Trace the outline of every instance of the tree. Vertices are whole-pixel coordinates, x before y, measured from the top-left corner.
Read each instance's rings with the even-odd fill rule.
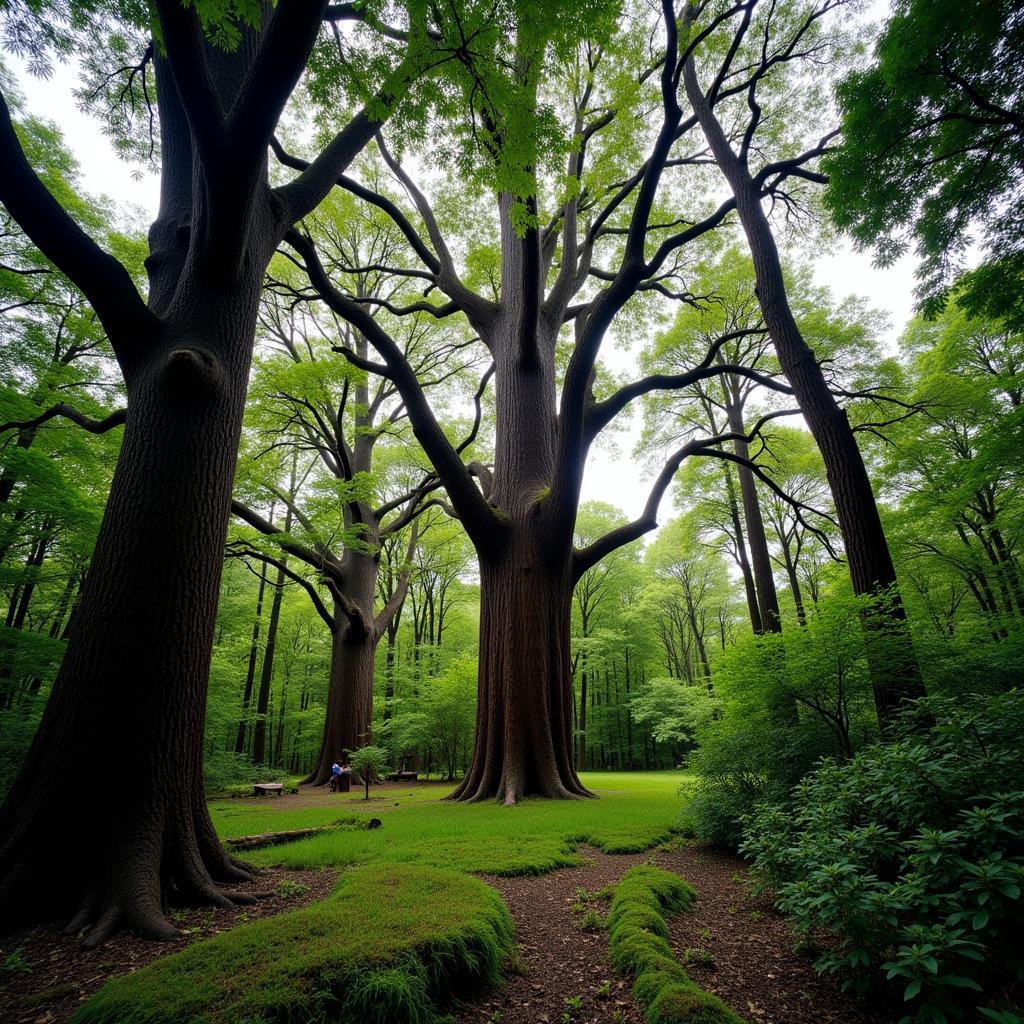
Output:
[[[115,5],[82,5],[68,25],[60,21],[63,5],[33,5],[39,31],[10,36],[19,44],[94,50],[109,33],[139,43],[135,61],[150,74],[110,80],[110,92],[125,87],[143,108],[152,110],[153,84],[159,116],[160,210],[149,232],[148,291],[144,299],[124,264],[75,222],[74,209],[35,172],[5,102],[0,98],[0,201],[41,252],[83,292],[103,327],[124,379],[129,402],[123,444],[68,647],[29,754],[0,814],[0,914],[9,922],[53,914],[69,915],[73,932],[91,926],[84,943],[94,947],[121,926],[155,939],[178,934],[161,910],[162,895],[222,904],[233,900],[218,886],[252,876],[225,853],[213,830],[202,794],[201,760],[205,697],[233,473],[264,271],[283,236],[321,201],[406,87],[412,65],[402,65],[391,78],[388,56],[368,67],[383,89],[333,137],[302,176],[275,188],[267,178],[267,146],[283,108],[315,51],[324,18],[356,18],[355,9],[321,3],[188,8],[172,0],[159,0],[153,9],[117,6],[122,25],[91,18],[97,8],[106,17]],[[69,761],[115,787],[103,807],[68,807],[54,764]],[[59,852],[68,829],[83,838],[73,862]]]
[[[457,265],[448,224],[378,133],[377,149],[413,203],[411,213],[360,181],[341,184],[395,218],[417,260],[425,296],[400,311],[465,317],[494,358],[496,395],[494,468],[466,465],[435,420],[419,382],[393,339],[373,323],[362,303],[333,282],[310,239],[296,231],[287,236],[324,302],[364,334],[383,362],[369,362],[349,351],[348,359],[393,381],[408,408],[410,420],[480,558],[482,604],[478,723],[473,763],[454,798],[516,800],[528,794],[570,798],[585,795],[572,762],[569,620],[573,583],[605,554],[653,529],[660,500],[680,463],[695,453],[744,461],[721,447],[732,435],[693,440],[672,454],[658,474],[643,515],[575,553],[571,544],[584,464],[593,440],[630,401],[659,388],[681,387],[731,370],[708,360],[689,374],[652,375],[607,394],[595,382],[601,343],[629,302],[637,310],[644,295],[677,297],[683,247],[692,245],[722,224],[735,200],[664,220],[659,192],[666,167],[679,176],[704,162],[680,144],[697,123],[683,118],[676,96],[677,68],[695,44],[679,39],[672,0],[664,2],[660,24],[641,34],[609,4],[585,12],[567,1],[543,6],[543,18],[518,5],[499,5],[493,25],[462,18],[461,28],[472,41],[451,71],[454,92],[466,102],[472,120],[453,127],[448,175],[462,175],[478,199],[483,224],[459,240],[470,249],[465,269]],[[647,103],[655,103],[660,114],[643,140],[623,131],[623,124],[646,122]],[[432,141],[431,152],[442,159],[449,149]],[[304,161],[281,153],[288,165],[301,170]],[[667,52],[650,48],[663,31]]]
[[[306,484],[304,496],[282,494],[275,479],[255,481],[254,491],[283,500],[299,525],[297,537],[274,526],[238,497],[232,505],[237,518],[280,543],[280,550],[301,560],[327,584],[328,602],[320,601],[313,582],[303,582],[332,637],[331,673],[321,749],[305,782],[320,786],[329,779],[335,752],[365,744],[372,728],[374,667],[377,645],[401,611],[406,598],[420,515],[435,504],[436,477],[416,465],[416,453],[408,442],[405,410],[390,380],[375,377],[332,356],[331,347],[349,343],[365,359],[366,337],[328,315],[322,323],[294,299],[302,293],[275,265],[273,285],[261,312],[262,334],[274,354],[261,361],[253,389],[259,403],[254,418],[263,457],[286,449],[311,454],[323,475]],[[317,224],[338,265],[351,268],[352,289],[367,298],[400,295],[403,277],[384,270],[359,270],[365,267],[386,268],[395,244],[395,231],[388,220],[331,204],[318,212]],[[451,387],[470,372],[473,363],[461,354],[468,342],[428,321],[401,322],[403,354],[419,372]],[[379,563],[383,546],[395,539],[403,552],[386,593],[381,591]],[[239,537],[230,546],[233,553],[261,559],[287,573],[281,559]],[[373,318],[387,319],[388,314],[377,306]]]
[[[838,226],[850,231],[860,245],[875,247],[879,263],[886,266],[907,250],[912,238],[920,258],[918,298],[931,316],[941,309],[955,281],[963,305],[974,313],[1013,318],[1020,327],[1024,322],[1020,283],[1024,267],[1024,243],[1018,226],[1024,218],[1024,199],[1018,186],[1024,163],[1024,107],[1019,86],[1024,74],[1024,12],[1015,0],[899,0],[875,45],[871,66],[851,72],[838,87],[843,143],[824,158],[821,167],[830,179],[824,198]],[[984,255],[982,265],[961,279],[968,248],[978,238]]]
[[[577,581],[573,593],[574,625],[578,623],[578,631],[574,630],[574,645],[573,672],[580,680],[577,726],[577,771],[584,771],[586,764],[587,711],[588,687],[588,642],[608,611],[607,607],[616,596],[615,592],[635,559],[635,552],[628,548],[619,548],[588,569]],[[626,517],[612,506],[597,502],[588,502],[581,505],[576,519],[574,543],[578,548],[598,540],[610,530],[625,523]]]
[[[868,473],[846,413],[836,401],[815,354],[807,344],[789,302],[779,254],[772,227],[762,203],[766,196],[789,199],[781,184],[791,175],[812,181],[824,179],[809,164],[822,155],[833,132],[795,156],[770,160],[756,140],[769,137],[757,91],[770,92],[791,62],[830,50],[830,42],[819,37],[819,23],[837,4],[831,0],[813,0],[770,6],[748,38],[757,0],[731,9],[730,18],[738,18],[723,57],[708,45],[701,55],[714,71],[710,87],[700,85],[696,55],[689,55],[680,69],[685,93],[720,171],[732,193],[754,264],[757,296],[781,366],[824,460],[856,595],[888,594],[886,605],[897,620],[905,620],[894,567]],[[903,655],[893,663],[878,659],[873,681],[879,724],[888,729],[902,701],[922,696],[924,690],[909,634],[906,629]],[[747,109],[741,126],[725,131],[721,115],[731,109],[724,102],[742,96]],[[687,19],[695,32],[704,6],[689,8]],[[752,156],[762,165],[752,169]]]
[[[353,771],[363,778],[365,793],[364,799],[369,801],[369,789],[372,781],[377,780],[390,769],[390,758],[387,750],[381,746],[367,745],[357,749],[351,754],[350,763]]]

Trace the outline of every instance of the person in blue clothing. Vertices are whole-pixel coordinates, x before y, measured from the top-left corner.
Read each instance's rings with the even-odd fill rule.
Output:
[[[337,792],[339,788],[340,777],[343,770],[336,759],[331,768],[330,792]]]

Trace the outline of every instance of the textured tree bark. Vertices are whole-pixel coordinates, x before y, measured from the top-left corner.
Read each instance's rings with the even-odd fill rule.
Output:
[[[886,595],[886,615],[866,615],[868,631],[889,621],[902,639],[898,658],[892,644],[885,659],[872,659],[871,667],[875,705],[880,729],[888,732],[903,701],[923,696],[925,692],[897,584],[896,575],[867,470],[846,414],[836,403],[813,352],[804,341],[789,304],[779,254],[758,188],[745,164],[736,154],[697,80],[693,57],[685,62],[683,77],[686,92],[717,163],[736,200],[736,209],[747,239],[755,270],[755,291],[781,366],[823,458],[838,518],[854,592],[859,595]]]
[[[261,669],[260,684],[257,694],[256,715],[253,727],[252,761],[256,764],[262,764],[267,760],[266,755],[267,718],[272,680],[277,635],[285,582],[284,571],[279,569],[276,577],[267,631],[267,637]]]
[[[128,373],[129,414],[111,491],[66,653],[34,742],[0,815],[0,910],[7,925],[45,914],[72,914],[71,931],[93,925],[85,944],[96,945],[117,927],[128,927],[149,938],[168,938],[176,933],[161,911],[162,897],[227,903],[217,884],[252,877],[224,853],[214,833],[203,796],[201,763],[206,687],[237,443],[240,432],[260,281],[256,273],[233,296],[218,292],[197,296],[175,328],[146,340],[145,355]],[[103,801],[67,801],[65,765],[83,766],[106,787]],[[66,835],[76,834],[75,871],[67,870]]]
[[[485,547],[477,546],[480,566],[481,606],[477,723],[472,761],[466,776],[450,798],[459,800],[497,799],[511,805],[528,795],[571,799],[589,795],[573,767],[571,637],[571,606],[574,583],[571,530],[561,539],[555,533],[559,512],[552,500],[557,424],[553,328],[537,320],[528,294],[519,304],[513,298],[491,341],[495,359],[495,459],[493,477],[485,496],[503,515],[506,529]],[[504,274],[527,291],[530,286],[519,261],[529,262],[531,239],[517,245],[511,224],[503,220],[506,247]]]
[[[477,720],[473,758],[464,780],[450,798],[470,801],[496,799],[512,805],[528,794],[563,799],[589,795],[572,764],[570,630],[571,575],[568,561],[524,536],[501,559],[481,558],[481,614]]]
[[[121,926],[158,939],[177,934],[161,911],[161,897],[228,903],[217,883],[252,877],[223,853],[205,806],[201,762],[207,680],[234,470],[264,271],[289,228],[316,207],[379,126],[363,112],[356,114],[303,175],[272,190],[266,156],[275,126],[316,42],[327,3],[321,3],[262,6],[260,26],[243,29],[238,46],[230,50],[206,43],[196,12],[173,2],[154,6],[164,45],[153,57],[161,136],[161,209],[149,232],[148,293],[144,302],[125,267],[88,237],[47,190],[20,148],[6,102],[0,96],[0,199],[39,249],[81,289],[103,325],[124,376],[128,399],[124,438],[101,527],[63,661],[34,742],[0,813],[0,918],[6,925],[31,917],[74,912],[69,929],[90,927],[85,944],[95,946]],[[69,764],[108,787],[102,802],[67,801],[65,766]],[[81,837],[71,858],[63,836]]]
[[[336,603],[334,612],[337,628],[333,631],[327,705],[320,747],[312,768],[302,784],[322,785],[330,779],[332,762],[345,754],[371,742],[376,648],[381,635],[373,622],[372,611],[376,588],[377,562],[373,557],[354,551],[348,551],[344,560],[345,593],[352,603],[365,611],[363,624],[354,623]]]

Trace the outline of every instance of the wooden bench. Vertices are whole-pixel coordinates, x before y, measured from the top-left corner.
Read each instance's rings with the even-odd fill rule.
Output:
[[[254,795],[259,796],[264,796],[273,792],[278,794],[279,796],[283,794],[283,784],[279,783],[262,783],[260,784],[253,784]]]
[[[388,776],[389,781],[414,781],[418,780],[418,772],[412,771],[402,771],[393,773]]]

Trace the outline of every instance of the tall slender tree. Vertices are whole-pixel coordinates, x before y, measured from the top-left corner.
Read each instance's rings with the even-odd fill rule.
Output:
[[[709,24],[720,25],[725,36],[724,55],[710,45],[688,55],[681,68],[683,89],[716,163],[733,196],[755,267],[757,296],[780,363],[824,459],[855,592],[862,595],[885,595],[886,615],[872,618],[872,624],[892,623],[904,638],[903,657],[875,663],[874,694],[880,726],[888,729],[903,700],[922,696],[924,690],[897,584],[896,574],[866,467],[846,413],[836,401],[813,350],[806,344],[790,304],[775,235],[762,202],[766,196],[789,198],[783,182],[791,175],[813,181],[825,180],[812,166],[825,151],[834,131],[797,155],[773,160],[763,158],[758,133],[766,134],[765,108],[760,102],[793,63],[833,48],[819,33],[821,20],[842,5],[841,0],[813,0],[767,6],[751,32],[758,0],[749,0],[730,9],[728,18],[713,17]],[[746,117],[739,127],[724,128],[721,111],[736,109],[738,97],[746,103]],[[705,3],[687,9],[686,23],[694,33],[710,16]],[[710,68],[711,85],[701,86],[698,59]]]

